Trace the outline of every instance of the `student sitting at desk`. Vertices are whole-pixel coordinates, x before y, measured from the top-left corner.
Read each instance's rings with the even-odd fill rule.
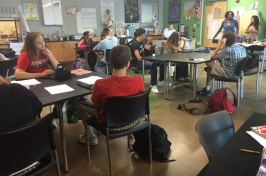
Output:
[[[132,39],[130,47],[131,49],[132,59],[131,61],[132,65],[142,68],[142,58],[144,55],[144,47],[145,49],[149,49],[152,47],[148,44],[146,44],[144,45],[142,41],[145,39],[145,29],[141,28],[138,28],[134,34],[136,38]],[[144,66],[144,68],[149,69],[151,69],[151,83],[152,89],[150,90],[154,93],[159,93],[159,91],[157,88],[157,68],[159,65],[160,69],[160,76],[158,86],[164,86],[164,63],[160,61],[145,61]]]
[[[11,130],[16,127],[20,126],[35,120],[35,116],[39,115],[41,113],[42,109],[42,105],[38,98],[29,90],[26,88],[18,84],[9,84],[10,82],[9,80],[3,79],[0,75],[0,128],[0,132],[3,132]]]
[[[78,103],[79,113],[85,127],[87,126],[86,122],[88,118],[92,115],[97,117],[100,122],[105,123],[104,116],[104,106],[107,98],[115,96],[125,96],[132,95],[140,93],[144,91],[143,83],[141,77],[139,76],[130,77],[126,75],[128,69],[130,65],[130,61],[131,57],[130,50],[127,46],[121,45],[113,48],[110,53],[110,57],[111,63],[113,67],[113,74],[108,78],[104,79],[100,79],[95,82],[91,98],[91,100],[82,100]],[[92,145],[97,145],[98,143],[97,136],[93,135],[92,127],[90,127],[88,132],[89,144]],[[78,141],[81,143],[86,143],[86,133],[79,137]]]
[[[105,39],[106,38],[106,34],[105,31],[108,31],[109,33],[109,28],[104,28],[101,34],[101,36],[100,41]]]
[[[110,32],[106,30],[104,30],[103,33],[104,37],[105,35],[106,37],[105,39],[100,41],[93,49],[93,51],[99,50],[103,50],[104,52],[104,63],[108,63],[106,61],[106,51],[107,49],[111,49],[116,46],[120,44],[118,44],[118,39],[115,37],[110,37]]]
[[[37,32],[29,32],[26,37],[24,46],[23,47],[20,55],[17,61],[17,64],[15,74],[15,79],[24,79],[37,78],[45,76],[54,73],[58,63],[51,51],[46,48],[45,44],[44,37],[41,33]],[[49,65],[55,70],[48,69],[48,65]]]
[[[207,62],[206,64],[207,66],[206,73],[207,71],[206,86],[202,91],[197,91],[198,94],[206,96],[211,96],[210,90],[211,76],[211,75],[222,76],[220,77],[231,78],[235,78],[236,76],[237,63],[246,57],[246,49],[239,45],[235,43],[235,34],[231,32],[228,32],[223,34],[221,41],[219,45],[213,53],[211,57],[211,59],[218,59],[219,61],[224,60],[224,67],[219,66],[213,62]]]
[[[46,48],[45,44],[44,37],[41,33],[37,32],[29,32],[26,37],[25,39],[25,43],[23,47],[20,55],[18,59],[15,74],[15,79],[27,79],[43,77],[44,76],[55,73],[54,69],[55,70],[57,66],[58,62],[55,58],[51,51]],[[53,121],[53,126],[55,127],[57,126],[56,121],[57,115],[55,107],[54,110],[55,115]],[[47,68],[49,64],[52,69]]]
[[[95,40],[94,40],[91,32],[89,31],[85,31],[83,34],[83,35],[78,44],[77,47],[84,48],[88,47],[92,47],[93,42],[95,42]],[[94,66],[96,65],[97,57],[96,53],[92,51],[90,53],[89,51],[87,58],[88,56],[88,63],[90,67],[91,71],[94,71]],[[84,52],[82,51],[78,51],[78,52],[80,56],[80,57],[84,58],[85,56],[84,57]]]
[[[180,51],[182,48],[184,50],[186,39],[187,38],[181,37],[180,39],[179,33],[175,32],[173,32],[169,38],[167,40],[164,47],[164,54]],[[179,81],[185,81],[183,82],[190,81],[190,78],[188,74],[188,64],[186,63],[178,63],[178,73],[175,74],[179,76],[178,77]],[[182,39],[184,42],[183,46],[181,49],[181,43]]]

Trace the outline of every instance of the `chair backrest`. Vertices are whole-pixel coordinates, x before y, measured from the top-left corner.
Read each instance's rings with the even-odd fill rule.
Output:
[[[109,63],[111,63],[110,59],[109,55],[110,57],[110,53],[111,49],[106,49],[105,53],[106,51],[105,55],[106,57],[106,61]]]
[[[18,57],[14,57],[16,58],[8,60],[0,61],[0,74],[2,77],[6,77],[7,69],[9,69],[9,76],[14,75],[15,71],[14,67],[17,65],[17,61]]]
[[[255,69],[253,68],[259,67],[259,59],[260,55],[258,54],[252,53],[248,53],[248,55],[252,56],[250,57],[252,58],[248,59],[245,65],[244,70],[251,69]]]
[[[52,127],[51,124],[53,115],[52,113],[42,118],[34,121],[25,125],[19,127],[11,131],[0,134],[0,149],[1,153],[0,158],[0,175],[8,175],[24,168],[39,160],[51,150],[55,149],[55,145],[53,135]]]
[[[106,100],[105,107],[105,118],[107,127],[119,125],[124,125],[129,124],[137,120],[147,114],[150,114],[149,103],[149,95],[150,89],[147,90],[139,94],[129,96],[111,97]]]
[[[126,41],[125,43],[126,39],[125,37],[121,38],[120,37],[119,44],[122,45],[126,45]]]
[[[198,132],[200,141],[204,148],[206,152],[209,159],[210,160],[224,145],[233,135],[235,131],[234,125],[232,120],[231,117],[226,110],[222,111],[221,111],[210,114],[200,120],[199,121],[196,126],[196,131]]]
[[[254,45],[247,47],[246,49],[251,52],[258,51],[264,51],[264,46]]]
[[[235,73],[239,76],[243,73],[240,73],[244,70],[246,63],[251,57],[252,56],[248,55],[247,56],[238,62],[237,65],[236,72],[238,73]]]

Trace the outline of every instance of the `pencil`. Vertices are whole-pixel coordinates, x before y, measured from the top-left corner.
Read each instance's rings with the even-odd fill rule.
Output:
[[[251,150],[243,149],[238,149],[241,151],[253,153],[259,153],[261,152]]]
[[[9,69],[7,69],[6,80],[8,79]]]

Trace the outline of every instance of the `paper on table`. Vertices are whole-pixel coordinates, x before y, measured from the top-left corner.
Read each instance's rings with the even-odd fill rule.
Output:
[[[204,61],[206,59],[202,58],[194,58],[195,61]]]
[[[252,131],[245,131],[258,142],[264,147],[266,147],[266,139],[263,137],[259,135]]]
[[[68,92],[74,91],[74,89],[69,86],[65,84],[60,85],[47,87],[44,88],[51,94],[54,95],[54,94],[58,94]]]
[[[41,84],[41,82],[40,82],[35,79],[26,79],[28,80],[16,81],[11,81],[11,83],[15,83],[23,85],[30,85],[28,86],[32,85]]]
[[[90,76],[90,77],[79,79],[78,80],[78,81],[83,82],[87,84],[94,84],[96,80],[100,79],[104,79],[98,76]]]

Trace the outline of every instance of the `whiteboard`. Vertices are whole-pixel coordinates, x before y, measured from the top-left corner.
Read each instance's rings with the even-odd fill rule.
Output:
[[[61,0],[42,0],[43,13],[44,19],[44,25],[63,25],[62,10],[61,4]]]

